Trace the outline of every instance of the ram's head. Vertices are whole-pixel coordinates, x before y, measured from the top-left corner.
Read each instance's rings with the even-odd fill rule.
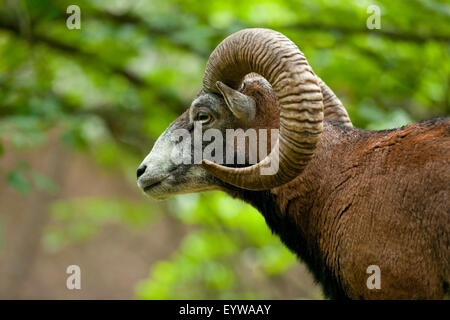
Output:
[[[351,126],[346,110],[327,86],[315,75],[304,56],[294,43],[280,33],[266,29],[245,29],[228,37],[214,50],[209,59],[203,80],[203,87],[187,111],[174,121],[158,139],[149,155],[145,158],[137,172],[139,187],[153,198],[163,199],[175,194],[226,188],[228,184],[244,189],[257,190],[269,189],[287,183],[301,173],[312,157],[323,128],[323,116]],[[227,129],[235,129],[234,133],[254,131],[255,136],[253,140],[250,133],[240,144],[238,136],[227,136]]]

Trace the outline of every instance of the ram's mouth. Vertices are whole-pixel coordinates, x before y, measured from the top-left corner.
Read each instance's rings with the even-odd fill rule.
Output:
[[[161,184],[168,176],[166,176],[162,178],[157,181],[153,181],[149,184],[143,188],[144,192],[147,192]]]

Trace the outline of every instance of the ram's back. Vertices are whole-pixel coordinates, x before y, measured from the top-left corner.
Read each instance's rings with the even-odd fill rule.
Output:
[[[344,261],[341,267],[347,274],[346,280],[355,298],[360,297],[362,291],[368,294],[364,298],[385,297],[411,298],[404,293],[415,293],[415,298],[442,297],[443,292],[447,290],[450,279],[450,253],[449,249],[450,221],[450,119],[433,119],[409,125],[399,129],[373,132],[359,131],[352,134],[352,167],[341,179],[348,179],[348,185],[344,182],[341,186],[341,191],[334,191],[334,197],[344,199],[336,201],[335,214],[337,230],[342,230],[341,247],[336,249],[338,253],[337,257]],[[359,280],[361,275],[356,276],[355,271],[365,272],[367,267],[373,264],[379,266],[382,274],[382,290],[368,290],[367,285]]]

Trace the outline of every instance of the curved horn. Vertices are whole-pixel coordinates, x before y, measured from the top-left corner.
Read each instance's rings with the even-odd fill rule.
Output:
[[[278,143],[279,151],[275,147],[267,157],[257,164],[243,168],[232,168],[219,165],[207,160],[203,160],[202,165],[214,175],[223,181],[241,188],[253,190],[269,189],[287,183],[300,174],[312,157],[323,128],[323,99],[319,80],[312,70],[305,57],[295,44],[282,34],[272,30],[255,28],[242,30],[231,35],[221,42],[212,53],[207,64],[203,81],[204,91],[219,93],[216,87],[216,81],[221,81],[236,90],[247,73],[255,72],[266,78],[271,84],[280,104],[280,131]],[[261,175],[261,170],[279,160],[279,169],[275,174],[267,175]]]
[[[345,108],[341,102],[330,88],[318,77],[320,86],[322,91],[324,107],[324,117],[328,119],[336,121],[347,127],[353,127],[349,116]]]

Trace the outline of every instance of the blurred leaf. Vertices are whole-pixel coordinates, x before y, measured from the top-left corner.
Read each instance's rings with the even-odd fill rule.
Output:
[[[58,187],[56,183],[49,178],[42,174],[37,172],[34,172],[32,176],[33,181],[36,187],[41,190],[45,191],[51,194],[56,194],[58,191]]]
[[[9,172],[6,177],[6,181],[9,186],[18,192],[24,195],[26,195],[30,193],[31,189],[31,187],[28,180],[24,174],[23,172],[18,169],[16,169]]]

